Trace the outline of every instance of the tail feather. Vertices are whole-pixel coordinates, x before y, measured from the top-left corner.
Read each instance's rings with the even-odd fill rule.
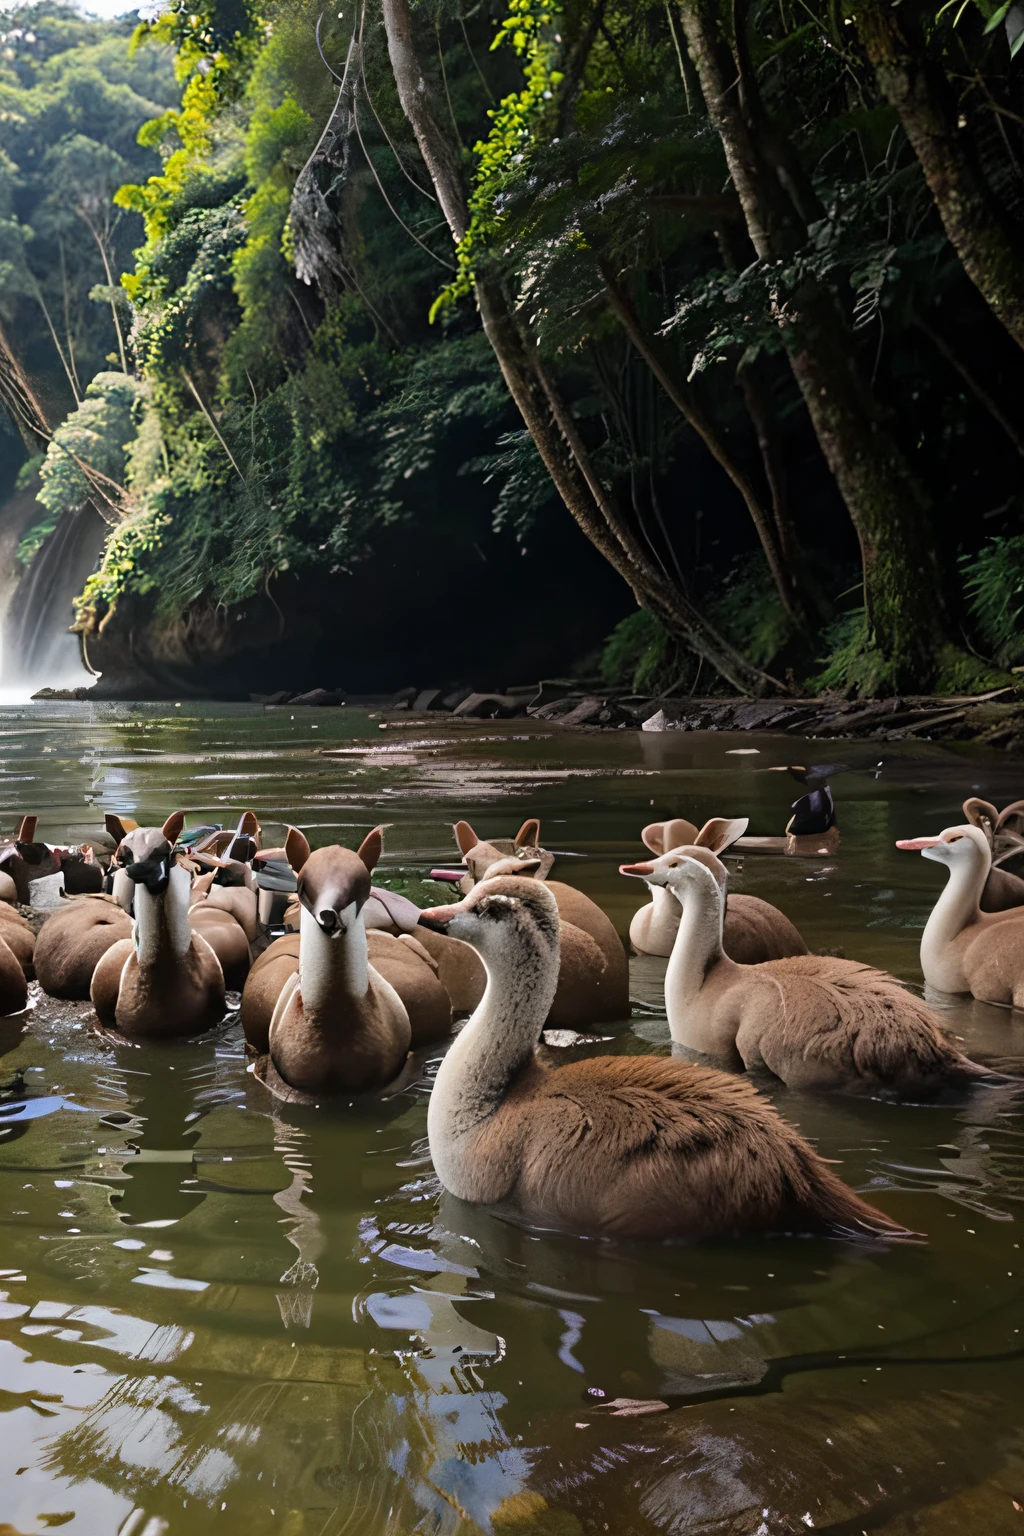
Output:
[[[859,1238],[921,1241],[921,1235],[904,1226],[865,1200],[840,1179],[825,1160],[800,1138],[794,1142],[796,1169],[791,1179],[795,1194],[804,1211],[811,1215],[822,1231]]]

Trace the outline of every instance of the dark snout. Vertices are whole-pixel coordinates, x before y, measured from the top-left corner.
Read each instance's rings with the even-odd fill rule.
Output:
[[[304,882],[300,876],[298,883],[298,891],[300,902],[312,915],[323,933],[330,937],[337,937],[347,932],[352,922],[357,921],[368,894],[368,878],[337,881],[326,885],[314,887],[312,882]]]
[[[466,901],[455,904],[424,909],[419,916],[419,925],[433,931],[444,935],[448,933],[450,923],[453,918],[466,910]]]
[[[426,917],[421,913],[417,925],[439,934],[446,935],[448,931],[448,920],[443,921],[433,918]]]
[[[132,862],[124,861],[124,871],[133,882],[143,885],[150,895],[155,897],[163,894],[168,889],[170,870],[170,858],[166,856],[151,856],[143,860]]]

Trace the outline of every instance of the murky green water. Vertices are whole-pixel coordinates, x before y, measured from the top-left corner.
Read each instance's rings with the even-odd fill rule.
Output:
[[[775,1093],[783,1110],[881,1207],[929,1236],[926,1247],[888,1250],[801,1239],[649,1250],[531,1235],[438,1193],[425,1149],[426,1091],[371,1105],[282,1110],[247,1076],[238,1026],[172,1047],[114,1048],[88,1033],[88,1007],[39,1001],[26,1024],[0,1022],[0,1534],[62,1528],[88,1536],[204,1532],[314,1536],[497,1532],[499,1536],[678,1533],[1012,1532],[1024,1527],[1021,1198],[1024,1191],[1024,1111],[1004,1090],[980,1091],[958,1107],[897,1106]],[[555,872],[601,900],[623,931],[642,891],[614,873],[650,818],[750,813],[753,832],[781,831],[796,786],[763,768],[796,756],[852,762],[859,770],[834,780],[843,839],[839,855],[822,863],[748,856],[734,884],[781,904],[815,948],[832,946],[916,980],[918,937],[942,872],[892,843],[954,822],[966,792],[1003,802],[1024,792],[1012,762],[928,745],[794,743],[782,737],[561,735],[499,725],[452,732],[388,728],[356,711],[41,706],[0,711],[0,814],[38,810],[44,838],[95,827],[107,808],[153,823],[181,805],[195,823],[254,807],[265,823],[295,821],[317,842],[356,842],[376,821],[388,822],[385,866],[407,878],[453,857],[449,823],[466,815],[482,834],[512,834],[527,813],[541,816],[545,844],[565,852]],[[973,1055],[1024,1071],[1024,1016],[966,1003],[946,1015]],[[668,1052],[666,1022],[649,1009],[616,1027],[604,1051]],[[589,1390],[671,1404],[658,1417],[604,1417]],[[660,962],[635,967],[634,997],[657,999]]]

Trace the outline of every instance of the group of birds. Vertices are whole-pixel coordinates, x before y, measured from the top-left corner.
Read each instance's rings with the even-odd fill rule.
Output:
[[[437,1070],[429,1102],[428,1135],[436,1173],[455,1197],[512,1208],[535,1225],[618,1239],[692,1238],[772,1229],[908,1236],[904,1229],[856,1195],[739,1070],[760,1068],[801,1089],[917,1098],[1000,1077],[956,1049],[929,1007],[891,975],[856,961],[812,954],[790,919],[759,897],[729,893],[725,854],[742,846],[809,855],[835,852],[838,838],[831,795],[813,810],[821,824],[774,839],[747,839],[745,818],[713,818],[700,829],[680,817],[643,828],[649,859],[621,866],[621,874],[647,882],[650,897],[629,926],[634,950],[668,957],[664,995],[672,1040],[715,1066],[677,1056],[592,1057],[557,1066],[541,1043],[545,1028],[582,1030],[629,1015],[627,954],[608,916],[582,892],[549,877],[554,860],[531,817],[513,839],[482,840],[465,820],[453,827],[462,865],[431,876],[458,884],[460,901],[427,909],[372,882],[383,848],[383,828],[371,830],[357,851],[336,845],[313,850],[301,831],[289,827],[283,847],[263,849],[257,817],[246,811],[234,830],[204,827],[186,833],[182,811],[156,829],[108,814],[104,834],[73,850],[37,843],[32,816],[0,852],[0,1013],[24,1009],[31,974],[54,997],[91,1000],[101,1027],[129,1040],[194,1035],[225,1018],[227,989],[241,989],[241,1017],[254,1073],[278,1097],[318,1104],[329,1096],[385,1091],[401,1080],[412,1051],[455,1035]],[[1002,810],[976,799],[964,803],[965,824],[896,845],[947,865],[948,879],[923,932],[920,961],[928,986],[1024,1008],[1024,881],[1001,866],[1024,849],[1024,800]],[[62,895],[38,931],[17,907],[55,875]]]

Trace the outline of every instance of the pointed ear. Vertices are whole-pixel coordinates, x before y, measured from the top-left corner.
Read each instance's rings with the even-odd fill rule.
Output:
[[[711,818],[700,830],[694,839],[694,845],[706,848],[718,855],[745,834],[749,823],[749,818]]]
[[[104,817],[104,825],[107,832],[113,839],[117,847],[128,833],[137,829],[137,824],[133,819],[126,817],[121,817],[113,813],[106,813]]]
[[[1008,805],[999,813],[995,823],[995,830],[1000,832],[1009,828],[1019,832],[1024,830],[1024,800],[1018,800]]]
[[[697,830],[694,824],[683,818],[672,818],[662,824],[664,841],[663,852],[667,852],[676,847],[692,845],[698,838]]]
[[[973,797],[966,800],[963,804],[963,812],[970,824],[984,831],[990,836],[998,824],[999,816],[995,806],[979,798]]]
[[[515,847],[530,846],[538,846],[540,838],[540,821],[535,818],[531,818],[524,822],[515,838]]]
[[[479,839],[468,822],[459,820],[454,826],[453,830],[458,847],[464,856],[470,852],[478,843]]]
[[[201,875],[197,875],[193,880],[191,890],[193,896],[197,894],[202,895],[209,891],[215,880],[216,871],[210,871]]]
[[[377,827],[367,834],[358,850],[358,855],[366,867],[368,871],[372,873],[381,856],[383,849],[383,831],[382,827]]]
[[[310,846],[305,836],[297,829],[289,826],[285,842],[285,854],[289,864],[296,873],[300,871],[310,855]]]
[[[14,840],[18,842],[29,844],[35,841],[38,818],[36,815],[27,815],[22,817]]]
[[[235,835],[239,837],[246,836],[254,839],[258,837],[260,830],[259,821],[254,811],[246,810],[241,816]]]
[[[163,825],[162,830],[164,836],[172,846],[177,843],[183,829],[186,815],[183,811],[178,811],[169,816]]]
[[[644,827],[641,833],[641,840],[648,849],[659,856],[664,852],[664,829],[665,823],[653,823]]]

